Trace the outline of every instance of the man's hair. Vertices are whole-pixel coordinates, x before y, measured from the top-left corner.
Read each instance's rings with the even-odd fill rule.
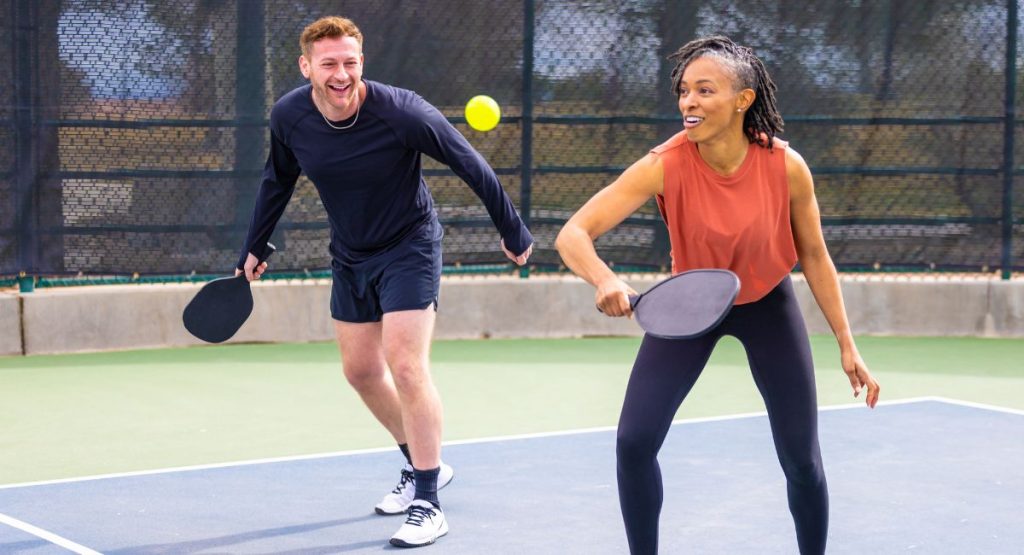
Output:
[[[755,100],[744,115],[744,133],[750,142],[766,143],[771,148],[775,136],[783,130],[784,122],[776,107],[775,94],[777,87],[770,77],[763,63],[750,48],[738,45],[726,36],[715,35],[690,41],[668,58],[676,63],[671,75],[672,91],[679,96],[682,77],[686,67],[694,60],[701,57],[711,57],[716,59],[733,74],[735,91],[749,88],[755,91]]]
[[[303,56],[309,58],[313,43],[324,38],[354,37],[362,48],[363,42],[363,35],[353,21],[342,17],[329,16],[321,18],[305,27],[300,37],[300,46]]]

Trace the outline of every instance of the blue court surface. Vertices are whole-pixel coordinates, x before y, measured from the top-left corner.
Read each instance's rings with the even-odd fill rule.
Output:
[[[386,544],[403,519],[373,515],[373,505],[397,481],[401,455],[394,450],[350,453],[0,487],[0,553],[170,554],[175,553],[316,554],[403,551]],[[860,406],[821,410],[821,440],[831,494],[830,553],[1024,553],[1024,412],[931,398],[879,405],[873,412]],[[440,494],[452,531],[435,545],[415,552],[454,554],[618,554],[627,552],[615,486],[614,429],[602,429],[447,444],[443,456],[457,469],[453,483]],[[660,458],[666,488],[662,517],[662,553],[788,554],[797,552],[781,471],[775,457],[765,415],[741,415],[734,417],[682,421],[673,426]]]

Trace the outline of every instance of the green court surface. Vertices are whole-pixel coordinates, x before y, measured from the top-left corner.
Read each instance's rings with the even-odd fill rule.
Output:
[[[68,355],[0,358],[0,485],[122,472],[391,446],[391,441],[344,381],[335,344],[243,345]],[[445,441],[449,441],[596,427],[614,426],[639,338],[593,338],[589,339],[437,341],[432,352],[433,373],[445,405]],[[933,395],[1024,410],[1024,340],[959,338],[898,338],[864,337],[857,340],[863,355],[882,385],[883,401]],[[738,341],[724,339],[678,415],[680,419],[764,411]],[[816,336],[811,338],[816,362],[820,406],[857,402],[839,365],[838,351],[832,337]]]

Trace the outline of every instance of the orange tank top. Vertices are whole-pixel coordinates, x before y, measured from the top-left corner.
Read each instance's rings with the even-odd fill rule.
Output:
[[[720,268],[732,270],[741,279],[741,289],[735,304],[744,304],[760,300],[785,278],[797,263],[797,256],[790,220],[789,189],[785,163],[786,142],[776,138],[772,151],[753,142],[740,168],[728,176],[719,175],[700,157],[696,144],[688,140],[684,130],[651,151],[661,159],[664,171],[664,193],[657,196],[658,205],[669,232],[673,273],[702,268]]]

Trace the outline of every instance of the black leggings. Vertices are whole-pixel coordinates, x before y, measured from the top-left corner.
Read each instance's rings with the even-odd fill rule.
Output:
[[[617,434],[617,469],[620,503],[631,553],[635,555],[656,554],[658,549],[658,522],[663,496],[660,468],[656,458],[676,412],[704,368],[717,341],[725,335],[736,336],[745,347],[754,380],[766,405],[777,454],[786,478],[789,507],[795,521],[799,549],[802,554],[819,554],[825,551],[828,521],[828,495],[818,441],[816,395],[811,352],[804,323],[795,298],[791,282],[788,276],[771,292],[759,301],[733,307],[721,325],[701,337],[684,340],[667,340],[644,336],[627,388]]]

